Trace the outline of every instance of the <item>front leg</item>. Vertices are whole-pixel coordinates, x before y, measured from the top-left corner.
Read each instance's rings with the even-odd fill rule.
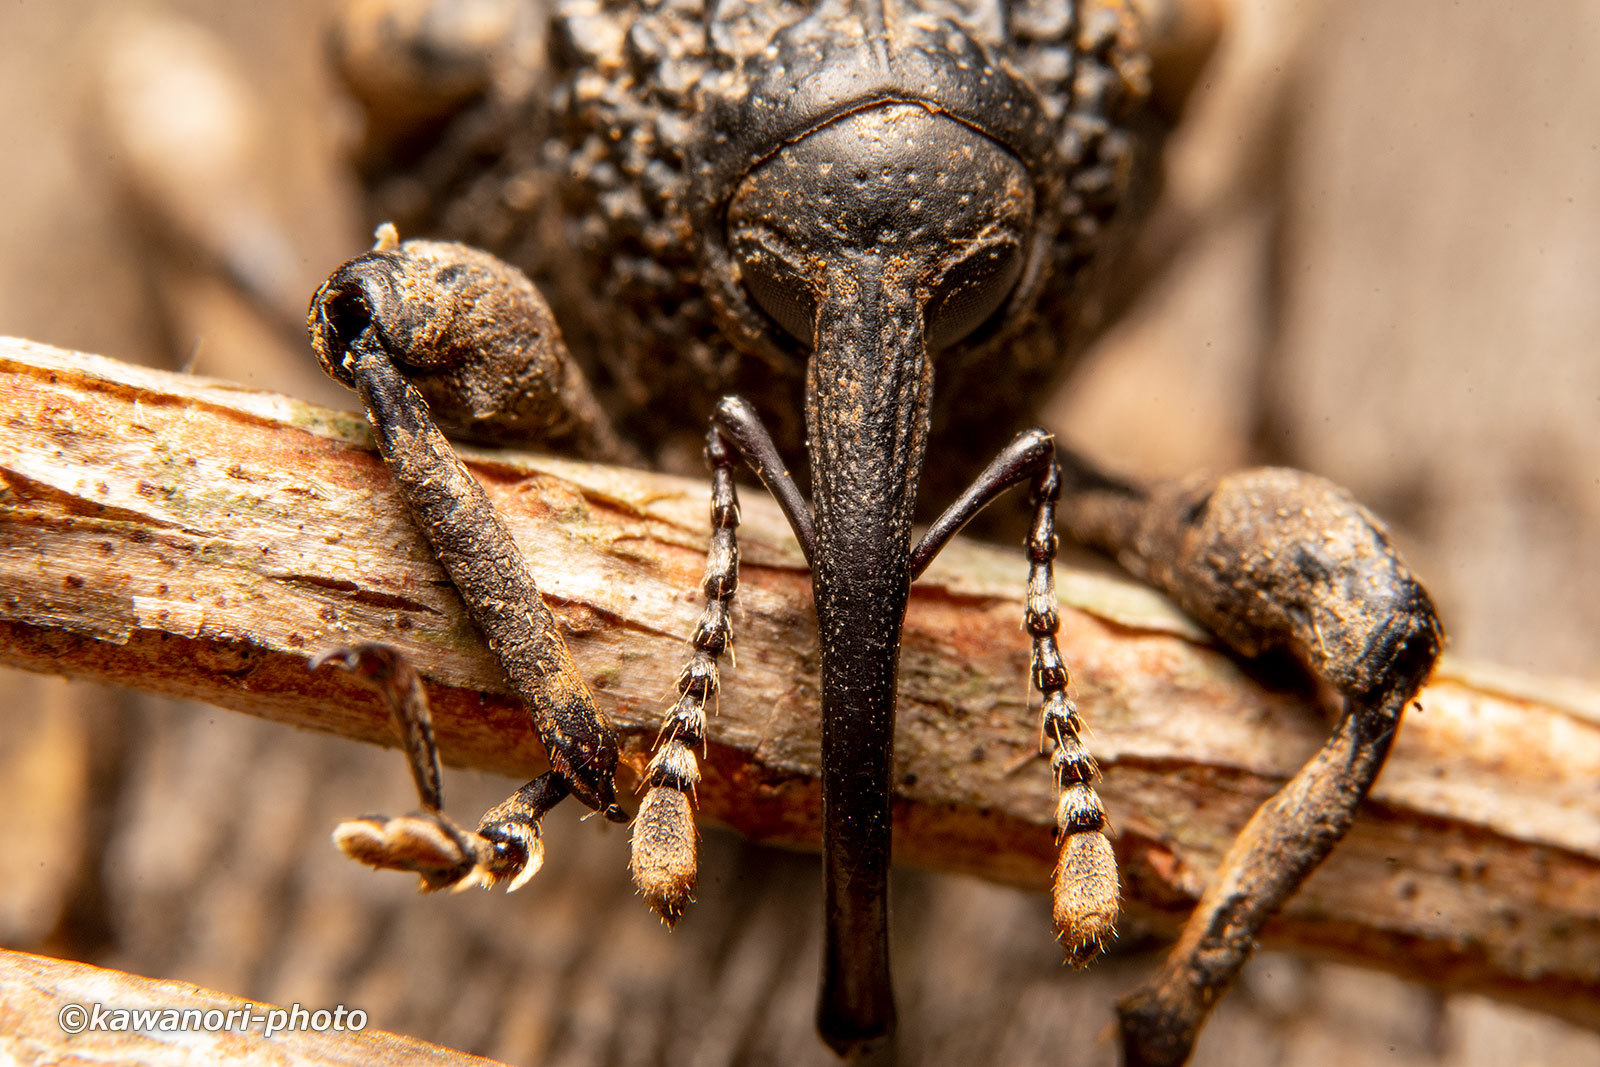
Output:
[[[508,893],[522,887],[543,865],[541,817],[570,793],[562,778],[554,770],[536,778],[484,815],[475,831],[466,831],[444,812],[441,774],[429,707],[419,678],[406,659],[388,646],[368,644],[334,651],[317,658],[312,667],[331,662],[358,675],[376,691],[390,711],[419,794],[421,810],[402,817],[369,816],[343,822],[334,830],[333,841],[348,856],[375,868],[403,870],[418,874],[424,893],[447,888],[489,887],[506,881]]]
[[[1194,478],[1145,489],[1100,475],[1075,458],[1070,464],[1061,517],[1075,538],[1113,553],[1124,566],[1172,596],[1180,606],[1240,653],[1252,656],[1278,648],[1291,653],[1343,697],[1343,714],[1326,744],[1287,785],[1261,807],[1234,842],[1157,978],[1119,1004],[1125,1061],[1131,1067],[1183,1064],[1208,1012],[1248,958],[1260,930],[1343,837],[1383,764],[1404,710],[1431,672],[1444,636],[1429,596],[1396,554],[1378,520],[1332,482],[1289,469],[1259,469],[1218,479]]]
[[[606,437],[609,429],[586,416],[593,402],[533,287],[518,271],[465,246],[425,242],[400,243],[388,227],[374,250],[339,269],[313,298],[309,322],[314,347],[326,370],[360,393],[381,453],[413,517],[499,659],[544,744],[560,789],[539,788],[535,797],[511,798],[504,823],[537,836],[537,816],[569,792],[613,821],[627,821],[615,800],[616,730],[597,706],[507,529],[433,421],[430,403],[460,425],[503,422],[584,435],[593,443]],[[445,838],[459,838],[458,862],[438,871],[412,854],[419,839],[399,824],[390,840],[379,822],[364,839],[351,838],[366,863],[418,870],[426,883],[453,873],[456,881],[469,875],[475,844],[430,816]],[[417,769],[433,761],[431,731],[412,701],[398,718],[426,809],[438,815],[438,774]]]

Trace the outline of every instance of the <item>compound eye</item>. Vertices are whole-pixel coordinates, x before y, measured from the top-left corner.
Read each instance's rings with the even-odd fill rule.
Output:
[[[1024,246],[1016,236],[1006,235],[976,244],[963,256],[945,268],[930,294],[925,313],[926,333],[930,350],[937,351],[961,341],[985,324],[1005,303],[1020,279],[1025,263]]]
[[[804,267],[798,252],[786,247],[770,229],[742,228],[734,234],[734,252],[739,262],[744,286],[759,308],[799,342],[807,346],[812,345],[816,310],[814,288],[803,273]]]

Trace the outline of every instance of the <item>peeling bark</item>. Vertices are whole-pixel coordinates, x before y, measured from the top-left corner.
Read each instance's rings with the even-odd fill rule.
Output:
[[[164,692],[362,740],[394,745],[386,711],[355,681],[332,667],[309,673],[308,658],[354,640],[381,640],[402,649],[424,674],[445,759],[526,779],[545,766],[534,732],[389,483],[362,420],[285,398],[7,339],[0,343],[0,663]],[[1407,718],[1388,765],[1350,835],[1268,929],[1265,946],[1333,955],[1441,986],[1507,997],[1600,1026],[1600,692],[1447,661]],[[1227,658],[1161,598],[1123,580],[1058,564],[1060,641],[1105,779],[1101,782],[1132,917],[1170,931],[1182,920],[1243,822],[1317,747],[1329,728],[1311,696],[1278,673]],[[896,860],[1045,890],[1055,853],[1049,762],[1037,756],[1037,716],[1027,708],[1028,637],[1019,627],[1027,564],[1020,550],[955,543],[913,589],[903,649],[895,774]],[[533,456],[468,450],[463,455],[509,526],[568,636],[574,658],[623,736],[623,792],[642,768],[696,621],[707,533],[706,483]],[[754,490],[743,493],[741,590],[735,606],[736,659],[710,727],[699,815],[767,843],[817,847],[817,648],[807,573],[775,505]]]

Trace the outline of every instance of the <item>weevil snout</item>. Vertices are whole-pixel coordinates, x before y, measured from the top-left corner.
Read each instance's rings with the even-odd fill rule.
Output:
[[[1010,150],[964,123],[917,103],[889,102],[850,113],[785,146],[743,178],[729,206],[727,234],[747,292],[761,309],[803,344],[812,345],[817,306],[827,289],[829,272],[864,257],[877,258],[912,290],[923,309],[927,348],[938,351],[980,328],[1004,303],[1021,278],[1034,217],[1034,190],[1025,166]]]
[[[934,373],[930,355],[996,320],[1026,272],[1035,220],[1034,180],[1021,160],[1001,144],[932,104],[898,97],[853,109],[781,144],[736,181],[728,204],[726,239],[745,296],[773,322],[812,350],[807,363],[806,420],[814,518],[813,586],[822,634],[822,729],[826,939],[818,1024],[825,1041],[843,1057],[883,1046],[896,1018],[889,976],[886,885],[890,851],[890,779],[899,641],[910,581],[911,526],[928,434]]]

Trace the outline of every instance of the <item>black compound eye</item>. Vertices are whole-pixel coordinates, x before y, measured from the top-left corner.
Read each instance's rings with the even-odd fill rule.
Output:
[[[737,235],[734,248],[739,260],[743,285],[758,306],[791,336],[807,346],[812,345],[816,310],[816,300],[812,284],[804,272],[804,265],[796,250],[784,247],[776,235],[770,232],[744,230]]]
[[[946,267],[929,298],[925,313],[926,331],[929,348],[936,351],[964,339],[990,319],[1005,303],[1021,276],[1025,261],[1024,247],[1020,240],[1002,238],[976,245],[967,255]]]

